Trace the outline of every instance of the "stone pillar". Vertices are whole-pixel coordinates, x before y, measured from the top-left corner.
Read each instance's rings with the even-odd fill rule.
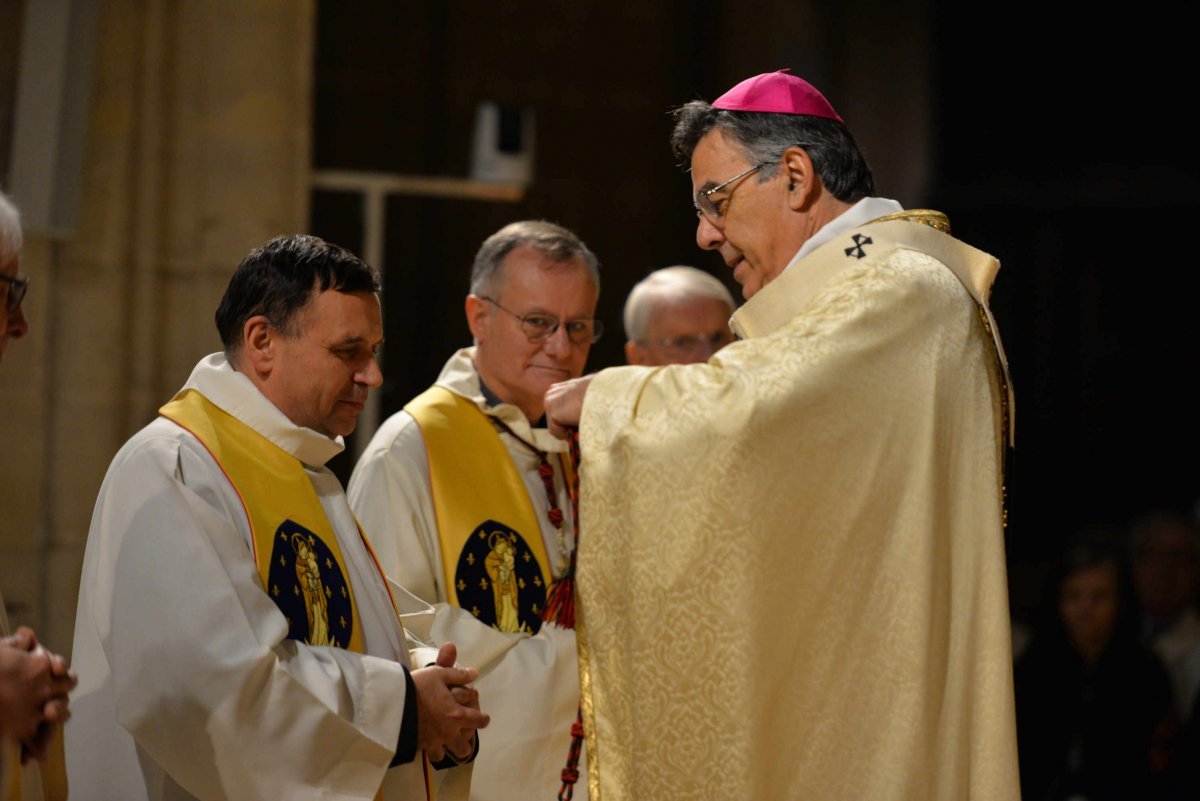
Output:
[[[220,0],[188,2],[108,0],[101,11],[81,215],[78,229],[61,242],[30,236],[22,264],[34,281],[28,301],[32,332],[28,340],[12,343],[0,370],[0,439],[8,444],[0,476],[0,581],[17,623],[30,623],[55,650],[70,650],[79,575],[92,508],[106,468],[125,439],[152,419],[203,355],[221,349],[212,316],[230,273],[249,250],[277,234],[304,230],[307,224],[314,0]]]

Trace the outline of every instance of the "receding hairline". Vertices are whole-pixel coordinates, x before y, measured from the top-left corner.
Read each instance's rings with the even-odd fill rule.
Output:
[[[654,305],[664,299],[683,298],[710,299],[722,303],[732,314],[738,307],[729,289],[716,277],[700,269],[686,265],[672,265],[652,272],[634,286],[626,300],[623,312],[623,321],[627,339],[637,342],[644,340],[648,332],[648,320]]]
[[[594,289],[599,290],[598,280],[588,261],[582,254],[576,253],[565,255],[559,255],[540,247],[533,243],[519,243],[506,253],[499,263],[487,284],[490,290],[498,292],[507,287],[510,277],[508,273],[510,259],[525,249],[541,257],[541,261],[538,267],[539,272],[547,272],[568,269],[582,272],[586,276]]]
[[[476,253],[472,266],[469,291],[474,295],[495,288],[497,274],[501,272],[510,254],[522,246],[528,246],[547,257],[551,262],[566,263],[579,259],[587,269],[598,294],[601,285],[598,259],[577,234],[561,225],[545,220],[534,219],[511,222],[486,238]]]

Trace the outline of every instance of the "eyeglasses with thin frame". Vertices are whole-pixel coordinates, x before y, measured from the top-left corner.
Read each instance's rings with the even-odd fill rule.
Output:
[[[705,216],[711,223],[718,224],[724,219],[726,208],[736,188],[730,189],[728,196],[714,201],[712,196],[729,186],[737,182],[765,166],[771,162],[762,162],[751,167],[729,179],[709,189],[697,191],[694,197],[694,205],[697,216]]]
[[[728,330],[720,330],[705,334],[681,335],[652,341],[672,357],[678,357],[691,356],[703,351],[713,353],[733,341],[733,334]]]
[[[5,303],[7,312],[11,314],[17,311],[20,307],[25,297],[28,290],[29,282],[28,278],[6,276],[0,274],[0,280],[7,282],[9,286]]]
[[[599,340],[603,332],[603,325],[601,320],[593,318],[584,318],[562,322],[553,315],[541,312],[532,312],[524,315],[520,315],[504,307],[491,297],[481,295],[480,297],[518,320],[522,330],[530,342],[536,343],[544,341],[552,336],[561,326],[565,329],[568,339],[575,345],[593,344]]]

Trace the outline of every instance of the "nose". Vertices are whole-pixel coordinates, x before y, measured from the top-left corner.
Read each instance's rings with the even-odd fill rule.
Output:
[[[29,326],[22,307],[18,307],[16,311],[8,314],[7,331],[9,337],[16,339],[21,338],[27,334]]]
[[[708,250],[717,250],[725,241],[724,232],[711,222],[705,214],[699,214],[696,235],[696,242],[701,249]]]
[[[377,360],[376,356],[372,355],[364,367],[360,370],[356,376],[357,382],[373,388],[378,387],[382,384],[382,373]]]
[[[543,342],[542,348],[549,355],[554,358],[565,358],[571,351],[574,346],[567,335],[566,326],[560,323],[553,333]]]

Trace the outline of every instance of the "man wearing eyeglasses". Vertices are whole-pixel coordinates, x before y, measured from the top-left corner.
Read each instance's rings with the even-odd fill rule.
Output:
[[[950,236],[946,216],[876,197],[872,174],[842,118],[812,85],[783,71],[750,77],[711,103],[695,100],[677,110],[672,145],[689,168],[699,247],[719,253],[748,299],[732,317],[738,339],[709,362],[655,370],[625,365],[556,386],[547,395],[551,430],[580,426],[582,536],[577,580],[586,732],[596,760],[590,777],[604,801],[708,799],[890,799],[916,801],[1019,798],[1004,541],[1004,454],[1010,441],[1012,404],[1003,355],[987,299],[999,262]]]
[[[566,573],[576,541],[570,467],[565,445],[545,430],[543,396],[551,384],[582,375],[590,348],[603,331],[595,315],[599,289],[598,259],[574,233],[552,222],[529,220],[509,224],[485,240],[475,257],[465,309],[474,344],[453,354],[434,385],[384,422],[360,458],[349,483],[349,502],[369,532],[385,573],[436,608],[434,637],[454,640],[463,660],[479,668],[477,688],[494,721],[482,738],[470,789],[475,801],[521,801],[557,798],[565,779],[575,781],[574,798],[586,798],[586,778],[574,778],[584,762],[568,764],[580,696],[574,629],[542,619],[551,585]]]
[[[52,653],[39,643],[33,630],[23,627],[10,634],[3,597],[0,595],[0,799],[30,797],[65,798],[66,785],[62,754],[61,727],[70,716],[68,694],[77,682],[64,657]],[[18,339],[26,335],[28,328],[22,305],[29,283],[19,272],[23,236],[19,211],[5,193],[0,192],[0,358],[10,339]],[[34,762],[50,762],[44,768]]]
[[[28,324],[21,306],[28,287],[28,280],[19,273],[22,236],[19,214],[7,196],[0,192],[0,299],[4,301],[0,305],[0,359],[10,339],[21,339],[28,331]]]
[[[626,300],[623,317],[627,340],[624,348],[628,364],[652,366],[703,362],[734,339],[728,322],[736,306],[731,294],[724,284],[710,274],[690,266],[677,265],[656,270],[634,286]]]

